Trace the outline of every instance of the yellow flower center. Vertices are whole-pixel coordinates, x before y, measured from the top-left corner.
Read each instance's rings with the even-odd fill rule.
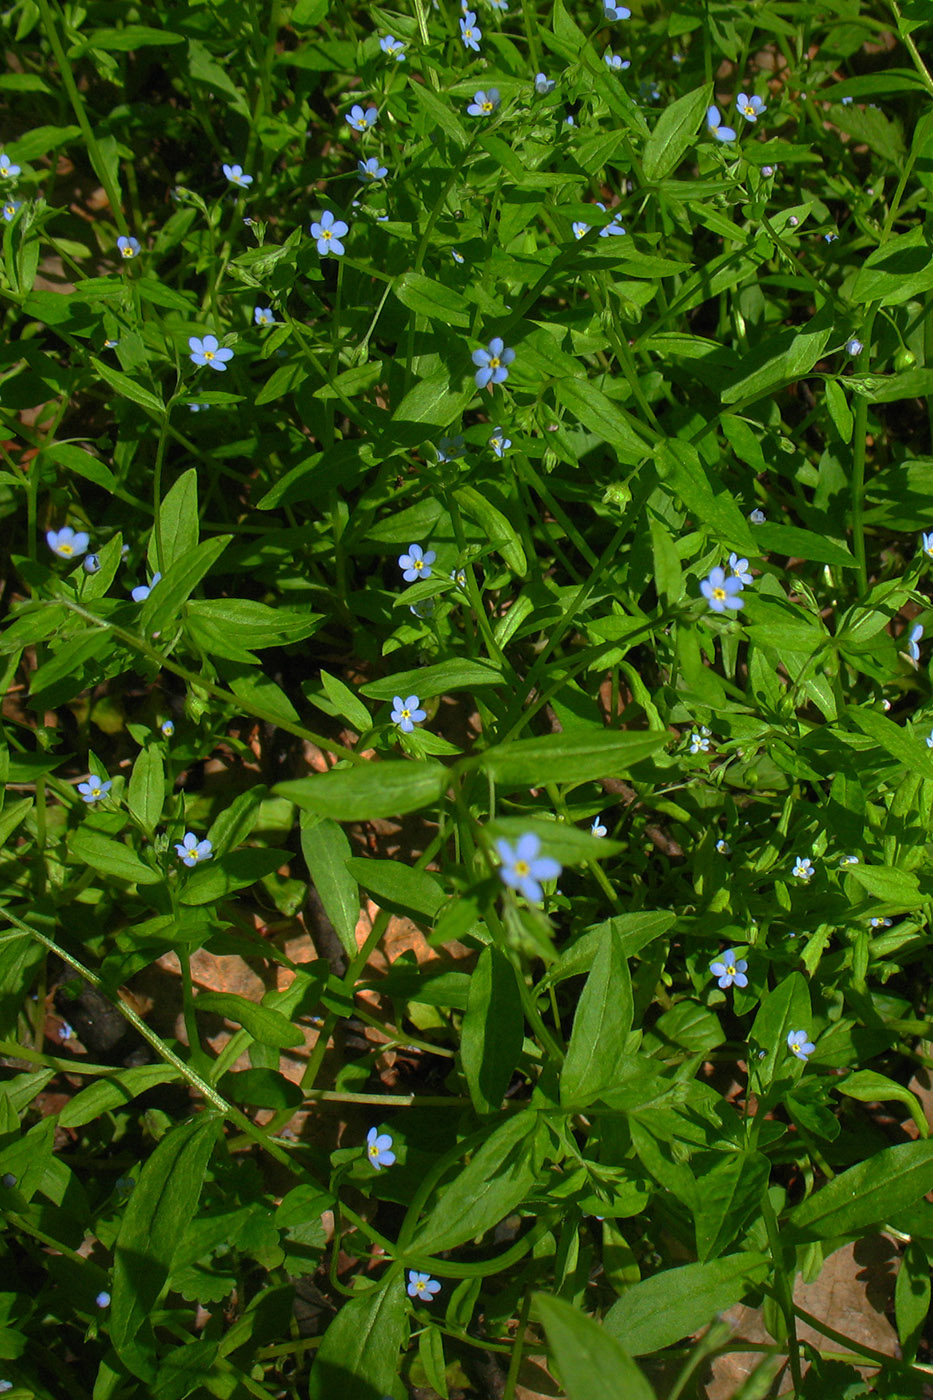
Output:
[[[401,713],[401,718],[405,719],[409,719],[411,716],[411,711],[407,708],[403,708],[400,713]]]
[[[489,361],[489,367],[493,369],[500,367],[501,361],[497,356],[492,356]]]
[[[326,241],[329,241],[332,237],[332,229],[326,229],[322,231],[321,237]]]
[[[59,553],[63,555],[71,555],[73,552],[73,547],[70,543],[64,542],[59,545]]]
[[[480,104],[481,106],[481,110],[485,113],[490,113],[493,109],[493,105],[491,101],[487,100]]]
[[[214,357],[214,352],[207,350],[206,349],[203,353],[206,360],[211,361]]]
[[[530,874],[530,865],[525,861],[520,859],[515,861],[514,869],[516,874],[523,878]]]
[[[715,600],[720,601],[724,600],[728,597],[725,589],[721,587],[713,588],[713,596]]]
[[[416,571],[421,571],[424,566],[424,561],[420,559],[413,562],[413,566]]]

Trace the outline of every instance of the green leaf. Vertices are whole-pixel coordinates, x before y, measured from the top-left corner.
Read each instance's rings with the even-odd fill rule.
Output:
[[[554,390],[557,401],[585,427],[608,443],[615,451],[619,462],[626,465],[638,465],[650,455],[650,445],[634,431],[622,410],[589,380],[567,377],[555,380]]]
[[[765,1057],[757,1061],[757,1072],[763,1084],[768,1084],[780,1074],[789,1074],[800,1064],[787,1047],[787,1034],[792,1031],[809,1029],[811,1010],[808,986],[801,973],[795,971],[782,978],[776,987],[766,993],[752,1027],[750,1038],[754,1046],[765,1050]]]
[[[96,27],[91,36],[72,46],[68,52],[69,59],[75,59],[94,49],[106,51],[125,52],[149,46],[160,47],[183,43],[186,36],[166,29],[137,24],[131,24],[121,28]]]
[[[134,402],[161,419],[164,415],[165,409],[161,400],[149,390],[145,389],[129,376],[112,368],[92,355],[89,360],[100,377],[122,397]]]
[[[277,1111],[285,1109],[293,1111],[302,1105],[304,1096],[299,1085],[288,1079],[284,1074],[270,1068],[251,1068],[243,1071],[229,1071],[221,1076],[217,1088],[225,1097],[235,1103]]]
[[[578,733],[560,733],[502,744],[483,753],[480,760],[481,767],[503,786],[531,787],[546,782],[566,782],[576,785],[589,781],[625,775],[633,765],[647,758],[665,745],[669,737],[666,733],[605,731],[599,734]]]
[[[464,658],[456,658],[438,664],[397,673],[384,679],[375,681],[361,687],[361,693],[370,698],[381,701],[393,700],[396,695],[407,696],[415,692],[421,699],[444,695],[457,690],[472,690],[488,686],[502,686],[505,682],[501,671],[493,662]]]
[[[507,957],[497,948],[487,945],[482,951],[469,982],[468,1001],[461,1028],[460,1056],[475,1111],[481,1114],[498,1112],[521,1054],[524,1036],[524,1018],[515,970]]]
[[[696,1263],[662,1271],[628,1288],[605,1315],[603,1327],[634,1356],[647,1355],[657,1352],[698,1331],[712,1321],[716,1315],[740,1301],[753,1287],[767,1279],[771,1262],[761,1253],[743,1252],[704,1263]]]
[[[904,1359],[909,1362],[914,1360],[929,1312],[931,1299],[931,1283],[929,1266],[924,1248],[920,1241],[914,1240],[907,1245],[902,1258],[895,1286],[895,1311],[898,1334]]]
[[[916,227],[908,233],[889,239],[868,256],[862,264],[851,290],[851,299],[857,303],[876,302],[883,306],[899,304],[933,288],[933,247],[923,227]]]
[[[150,1316],[169,1280],[173,1256],[197,1208],[207,1165],[222,1123],[204,1111],[193,1121],[171,1128],[143,1164],[124,1213],[114,1251],[113,1292],[109,1324],[110,1341],[126,1368],[146,1382],[153,1380],[155,1349]]]
[[[294,1048],[304,1044],[304,1036],[301,1030],[293,1025],[283,1014],[270,1008],[247,1000],[237,994],[217,992],[200,992],[193,1003],[197,1011],[217,1014],[240,1025],[258,1042],[276,1049]]]
[[[458,419],[474,395],[475,389],[472,383],[465,389],[452,389],[449,373],[445,370],[419,382],[406,394],[392,416],[393,423],[425,425],[428,435],[433,428],[447,429]]]
[[[860,731],[873,739],[885,752],[908,768],[926,778],[933,778],[933,757],[920,735],[905,729],[884,715],[865,708],[850,707],[846,711],[846,715]]]
[[[536,1126],[534,1112],[522,1112],[511,1115],[490,1134],[469,1163],[440,1194],[433,1209],[422,1222],[407,1249],[412,1257],[422,1257],[455,1248],[481,1235],[498,1224],[515,1209],[532,1188],[536,1176],[528,1141]]]
[[[568,1400],[638,1400],[654,1400],[654,1391],[629,1354],[607,1328],[564,1300],[538,1293],[533,1296],[533,1307],[543,1323],[553,1358]]]
[[[471,322],[471,307],[461,293],[419,273],[409,272],[397,279],[393,285],[393,293],[404,306],[417,314],[438,320],[445,326],[469,327]]]
[[[142,885],[153,885],[163,881],[163,874],[144,862],[130,847],[84,825],[70,835],[68,846],[71,856],[103,874]]]
[[[768,1184],[770,1167],[767,1158],[760,1152],[743,1151],[719,1155],[719,1160],[698,1174],[692,1208],[694,1219],[698,1258],[703,1263],[720,1257],[728,1247],[741,1233],[760,1208],[759,1201]],[[715,1043],[722,1039],[719,1032]]]
[[[180,1071],[170,1065],[154,1064],[119,1070],[97,1079],[67,1102],[58,1115],[58,1122],[64,1128],[74,1128],[82,1126],[110,1111],[126,1106],[143,1093],[160,1084],[178,1081],[181,1077]]]
[[[717,482],[712,482],[695,446],[677,439],[660,442],[654,452],[658,473],[665,485],[671,487],[701,523],[710,527],[724,547],[746,554],[756,554],[755,539],[747,522],[730,493]]]
[[[378,1285],[344,1303],[316,1351],[309,1379],[309,1400],[380,1400],[384,1396],[397,1393],[400,1352],[407,1339],[407,1300],[401,1271],[391,1268]]]
[[[479,491],[471,486],[460,486],[454,494],[464,513],[477,524],[502,556],[507,566],[523,578],[528,568],[525,552],[516,530],[504,513]]]
[[[186,610],[187,623],[205,651],[235,660],[254,660],[251,650],[292,644],[313,635],[323,617],[321,613],[300,613],[272,607],[248,599],[226,599],[192,600]]]
[[[213,859],[188,874],[179,897],[180,903],[191,908],[217,902],[238,890],[247,888],[276,871],[289,856],[278,848],[249,847],[231,852],[217,859]]]
[[[231,540],[232,535],[221,535],[202,542],[187,554],[176,559],[159,582],[154,586],[142,606],[139,628],[147,635],[161,632],[176,616],[179,609],[194,589],[207,574]]]
[[[672,173],[696,138],[698,127],[703,124],[705,130],[705,118],[710,98],[710,84],[704,84],[669,104],[662,112],[644,148],[642,160],[644,173],[647,180],[653,183],[664,179]]]
[[[804,558],[823,563],[845,567],[855,567],[856,559],[845,546],[821,534],[785,524],[771,522],[754,526],[751,531],[753,543],[751,552],[758,553],[768,551],[791,557]]]
[[[835,1082],[834,1089],[845,1096],[867,1103],[901,1102],[906,1105],[916,1125],[921,1138],[928,1138],[930,1134],[929,1125],[917,1096],[906,1087],[877,1072],[870,1070],[860,1070],[851,1074],[844,1080]]]
[[[148,836],[152,837],[161,818],[165,793],[164,767],[161,751],[157,745],[153,744],[143,749],[136,759],[129,783],[127,800],[130,811],[143,827]]]
[[[799,380],[809,373],[822,356],[835,327],[832,308],[824,305],[804,327],[777,331],[769,329],[762,341],[743,358],[740,373],[721,390],[721,402],[729,404],[744,400],[750,403],[771,393],[786,384]]]
[[[623,1057],[633,1015],[633,996],[627,963],[623,954],[620,936],[609,926],[601,941],[576,1009],[570,1043],[560,1076],[560,1096],[562,1107],[584,1109],[613,1084]]]
[[[884,1149],[838,1175],[792,1211],[784,1226],[792,1242],[828,1239],[861,1234],[917,1204],[933,1187],[933,1139],[898,1144]]]
[[[432,921],[445,899],[443,887],[435,877],[426,871],[413,868],[400,860],[380,860],[352,857],[345,862],[349,874],[373,895],[380,907],[399,914],[409,915],[420,921]]]
[[[332,923],[344,949],[351,958],[357,954],[355,931],[360,914],[360,899],[357,883],[349,872],[347,864],[352,854],[350,843],[343,830],[336,821],[304,812],[301,819],[301,846],[313,884],[320,898],[326,914]]]
[[[846,868],[846,875],[852,878],[874,897],[903,911],[917,910],[921,905],[922,898],[917,878],[913,873],[893,867],[858,864]]]
[[[337,714],[347,720],[361,735],[367,732],[371,726],[370,713],[350,688],[343,682],[322,668],[320,674],[322,685]],[[367,694],[368,688],[362,688],[362,693]]]
[[[286,797],[304,810],[342,822],[367,821],[378,817],[399,816],[438,803],[447,787],[447,773],[443,766],[432,761],[412,762],[389,760],[362,764],[279,784],[272,790],[278,795]]]

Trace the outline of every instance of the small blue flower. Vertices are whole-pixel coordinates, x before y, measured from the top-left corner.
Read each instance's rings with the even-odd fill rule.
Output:
[[[777,166],[767,165],[761,166],[761,173],[764,178],[772,178],[778,168]]]
[[[502,459],[506,450],[512,445],[510,440],[504,437],[502,427],[495,427],[492,435],[489,440],[489,445],[497,458]]]
[[[103,1309],[109,1306],[111,1301],[111,1295],[106,1291],[102,1290],[96,1295],[95,1300],[96,1305],[100,1308]]]
[[[828,243],[838,240],[838,233],[831,231],[824,234],[824,240]]]
[[[405,57],[405,44],[401,41],[396,39],[391,34],[380,38],[380,49],[388,56],[398,61],[404,61]]]
[[[228,181],[240,187],[247,187],[253,183],[253,177],[243,172],[242,168],[239,164],[231,165],[224,163],[222,166],[222,171]]]
[[[322,215],[320,220],[311,224],[310,229],[311,236],[316,240],[317,251],[322,257],[331,253],[336,256],[342,256],[345,250],[344,245],[341,240],[349,231],[349,226],[342,220],[337,220],[331,211],[327,210]]]
[[[464,256],[456,249],[452,247],[451,252],[452,260],[458,264],[463,264],[465,260]]]
[[[170,739],[175,733],[175,727],[174,722],[170,719],[163,721],[160,727],[160,731],[163,736]]]
[[[854,100],[852,96],[845,96],[840,99],[842,105],[851,105]]]
[[[626,7],[612,3],[612,0],[603,0],[604,16],[606,20],[612,22],[626,20],[631,17],[631,11]]]
[[[639,94],[642,100],[646,101],[655,102],[659,101],[661,95],[659,86],[655,80],[642,80],[639,85]]]
[[[919,650],[919,642],[923,635],[924,629],[921,624],[917,624],[912,630],[908,644],[908,653],[912,661],[915,663],[919,662],[920,651]]]
[[[487,92],[479,89],[474,95],[473,101],[467,106],[467,114],[475,116],[490,116],[500,104],[499,90],[492,88]]]
[[[505,346],[502,337],[494,337],[489,343],[488,348],[472,352],[472,361],[478,368],[474,377],[476,386],[482,390],[489,384],[500,384],[506,382],[509,374],[508,367],[514,360],[516,351]]]
[[[429,579],[432,575],[431,566],[436,558],[436,552],[431,550],[424,552],[419,544],[412,544],[409,548],[409,553],[399,556],[398,563],[403,571],[403,579],[407,582]]]
[[[715,848],[717,852],[723,855],[727,855],[731,854],[731,847],[728,841],[721,837],[715,844]]]
[[[539,882],[559,878],[562,866],[553,858],[540,856],[540,840],[536,834],[528,833],[520,837],[514,850],[504,839],[497,840],[496,847],[502,863],[499,870],[500,877],[507,886],[517,890],[530,902],[536,903],[542,901],[543,893]]]
[[[416,723],[421,723],[426,717],[426,711],[420,707],[420,698],[416,695],[411,695],[404,699],[397,695],[394,699],[394,707],[391,713],[392,722],[396,724],[403,733],[411,733]]]
[[[749,514],[748,518],[751,523],[758,524],[765,524],[767,518],[763,510],[759,508],[754,508]]]
[[[491,7],[501,13],[508,13],[508,7],[507,0],[489,0]]]
[[[603,825],[598,815],[593,821],[590,830],[592,836],[598,838],[604,838],[607,834],[607,828]]]
[[[358,162],[358,178],[365,183],[375,182],[384,179],[388,173],[388,169],[380,164],[378,158],[372,157]]]
[[[462,41],[465,47],[475,52],[479,52],[479,41],[482,37],[482,32],[478,26],[476,14],[472,11],[468,10],[461,18],[459,22]]]
[[[615,72],[619,72],[627,70],[630,66],[630,60],[622,60],[620,56],[616,55],[607,49],[604,55],[604,61],[609,69]]]
[[[100,571],[101,565],[99,555],[92,553],[85,556],[83,563],[84,570],[89,574],[93,574]]]
[[[210,858],[212,853],[212,843],[206,838],[199,841],[196,835],[187,831],[181,843],[175,843],[175,849],[178,856],[187,867],[192,867]]]
[[[713,962],[710,967],[710,971],[718,980],[718,986],[722,989],[726,989],[734,984],[740,988],[748,986],[748,979],[745,974],[748,965],[746,960],[742,959],[737,960],[734,950],[728,949],[721,956],[719,960]]]
[[[796,1057],[804,1061],[815,1051],[815,1046],[808,1038],[807,1032],[802,1030],[788,1032],[787,1039],[787,1046]]]
[[[21,166],[12,163],[4,152],[0,152],[0,178],[5,179],[14,179],[20,175],[21,171]]]
[[[701,752],[708,753],[710,749],[710,742],[709,737],[694,731],[690,736],[690,747],[689,751],[691,755],[695,755]]]
[[[736,140],[736,133],[734,129],[722,124],[719,110],[714,104],[708,108],[706,118],[708,129],[716,139],[722,142],[731,142]]]
[[[89,542],[89,533],[82,531],[76,532],[73,528],[66,526],[56,531],[52,530],[46,532],[46,539],[50,549],[62,558],[69,559],[86,552]]]
[[[13,1382],[5,1379],[0,1379],[0,1394],[8,1393],[13,1387]]]
[[[121,235],[117,240],[117,247],[123,259],[128,260],[132,259],[139,255],[141,245],[135,237]]]
[[[16,214],[22,206],[22,201],[9,200],[2,205],[2,214],[5,221],[10,222],[14,219]]]
[[[112,780],[103,780],[91,772],[87,781],[78,784],[77,790],[85,803],[89,805],[106,797],[112,786]]]
[[[265,307],[261,307],[257,305],[254,309],[254,323],[258,326],[264,327],[272,325],[276,322],[272,308]]]
[[[226,362],[233,358],[234,353],[232,349],[220,346],[217,338],[211,333],[202,338],[196,337],[189,337],[190,358],[192,363],[199,367],[206,365],[219,372],[226,372]]]
[[[797,857],[792,872],[792,876],[805,882],[809,882],[815,873],[815,871],[810,858],[801,858]]]
[[[367,1134],[367,1155],[371,1165],[377,1169],[393,1165],[396,1160],[396,1156],[392,1150],[393,1140],[389,1134],[379,1134],[375,1126],[370,1128]]]
[[[550,79],[542,72],[538,72],[535,77],[534,83],[536,94],[543,96],[548,95],[556,86],[556,81]]]
[[[432,1301],[435,1294],[441,1290],[441,1283],[428,1274],[409,1269],[407,1291],[409,1296],[427,1302]]]
[[[859,856],[852,854],[846,854],[840,857],[840,867],[845,867],[859,864]]]
[[[929,558],[933,559],[933,532],[922,532],[922,547],[923,551]]]
[[[131,596],[133,601],[138,602],[143,602],[148,598],[151,591],[161,579],[162,576],[160,572],[156,572],[148,585],[138,585],[131,590]]]
[[[735,552],[731,552],[729,559],[729,566],[732,571],[733,576],[739,578],[743,585],[754,583],[753,577],[748,571],[748,562],[747,558],[739,558]]]
[[[601,228],[599,232],[599,237],[621,236],[626,234],[626,229],[621,225],[622,212],[617,212],[613,214],[611,223]],[[597,201],[596,207],[604,213],[609,212],[604,204]]]
[[[378,108],[374,105],[370,105],[364,110],[359,104],[355,104],[345,118],[348,124],[354,129],[360,132],[365,132],[376,123],[378,116]]]
[[[721,613],[728,609],[738,609],[742,607],[740,596],[743,589],[742,581],[735,576],[727,578],[724,571],[720,566],[715,566],[706,579],[701,582],[701,592],[707,600],[711,611]]]
[[[449,576],[461,590],[465,590],[467,585],[467,575],[463,568],[456,568],[451,571]]]
[[[874,916],[869,921],[869,925],[871,928],[890,927],[892,926],[892,919],[888,917]]]
[[[864,347],[862,342],[853,337],[846,343],[845,348],[846,353],[852,358],[857,357],[862,351]]]
[[[767,110],[762,98],[756,95],[749,96],[743,93],[736,99],[736,107],[746,120],[753,122],[757,121],[758,116]]]
[[[582,221],[575,221],[572,225],[572,231],[576,240],[581,240],[590,230],[591,226]]]
[[[58,1038],[64,1043],[70,1041],[75,1035],[74,1029],[68,1022],[63,1022],[58,1029],[57,1034]]]
[[[927,747],[933,750],[933,730],[931,730],[930,735],[927,736],[925,742]]]
[[[210,407],[208,403],[193,402],[188,405],[190,413],[191,412],[197,413],[203,411],[207,411]]]
[[[439,443],[435,448],[438,464],[444,464],[449,462],[460,456],[464,447],[464,438],[458,434],[452,437],[442,436]]]

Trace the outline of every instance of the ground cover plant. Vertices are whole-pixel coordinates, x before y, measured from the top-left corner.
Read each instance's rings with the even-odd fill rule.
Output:
[[[59,1400],[566,1396],[570,1398],[928,1396],[933,1167],[928,1110],[933,717],[927,640],[933,534],[933,85],[927,0],[630,1],[526,0],[342,8],[321,0],[66,4],[20,0],[4,11],[0,505],[4,517],[0,1114],[0,1391]],[[893,1345],[873,1348],[843,1318],[806,1309],[799,1290],[884,1231]]]

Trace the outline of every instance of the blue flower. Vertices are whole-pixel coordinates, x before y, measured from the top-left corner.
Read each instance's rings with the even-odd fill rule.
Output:
[[[491,7],[501,13],[508,13],[508,7],[507,0],[489,0]]]
[[[757,121],[758,116],[767,110],[762,98],[756,95],[749,96],[743,93],[736,99],[736,107],[746,120],[753,122]]]
[[[754,583],[753,577],[748,571],[748,560],[745,558],[739,558],[735,552],[731,552],[729,559],[729,565],[732,572],[733,576],[739,578],[743,585]]]
[[[467,575],[463,568],[456,568],[451,571],[449,576],[461,590],[465,590],[467,585]]]
[[[231,165],[224,163],[222,166],[223,173],[229,182],[241,187],[248,187],[253,181],[253,177],[243,172],[242,168],[239,164]]]
[[[393,1138],[388,1134],[379,1134],[375,1126],[369,1129],[367,1136],[367,1156],[372,1166],[378,1169],[395,1163],[396,1157],[392,1150]]]
[[[848,355],[853,358],[857,357],[862,351],[864,347],[862,342],[853,337],[845,344],[845,350]]]
[[[908,644],[908,653],[912,661],[919,662],[920,651],[919,650],[919,642],[923,635],[924,630],[922,624],[917,624],[912,630]]]
[[[840,857],[840,867],[844,867],[859,864],[859,857],[853,854],[846,854]]]
[[[189,337],[188,344],[191,352],[190,357],[192,363],[199,367],[208,365],[214,370],[221,372],[226,371],[226,362],[233,358],[234,350],[220,346],[219,342],[214,335],[208,334],[202,338],[194,337]]]
[[[708,128],[714,137],[721,142],[731,142],[736,140],[736,130],[722,124],[719,110],[714,104],[707,109],[706,119]]]
[[[452,437],[442,436],[439,443],[435,448],[438,464],[445,464],[455,459],[462,453],[464,446],[464,440],[462,436],[456,435]]]
[[[210,858],[212,853],[212,843],[206,838],[199,841],[196,835],[187,831],[181,843],[175,843],[176,853],[187,867],[192,867]]]
[[[479,52],[479,41],[482,37],[482,32],[478,26],[476,14],[468,9],[459,22],[462,41],[465,47],[475,52]]]
[[[428,1274],[409,1269],[407,1291],[409,1296],[429,1303],[441,1288],[441,1283]]]
[[[420,707],[420,698],[416,695],[411,695],[403,700],[401,696],[395,695],[394,700],[394,707],[391,713],[392,722],[396,724],[403,733],[411,733],[416,723],[421,723],[426,717],[426,711]]]
[[[620,236],[625,235],[626,231],[621,222],[621,212],[617,212],[613,214],[611,223],[601,228],[599,232],[600,237]],[[597,201],[596,207],[604,213],[609,212],[604,204]]]
[[[22,206],[22,201],[16,201],[10,200],[3,204],[2,213],[4,220],[11,223],[16,214]]]
[[[61,557],[68,559],[84,553],[87,549],[89,542],[89,533],[82,531],[76,532],[71,527],[65,526],[56,531],[52,530],[46,532],[46,539],[50,549]]]
[[[743,589],[742,581],[735,576],[727,578],[724,571],[720,566],[715,566],[706,579],[701,582],[701,592],[707,600],[711,611],[720,613],[728,609],[737,609],[742,607],[740,596]]]
[[[639,94],[642,100],[653,102],[659,101],[661,95],[659,86],[655,80],[642,80],[639,85]]]
[[[514,850],[504,839],[499,839],[495,844],[502,863],[499,870],[500,877],[507,886],[517,890],[530,902],[536,903],[541,901],[543,893],[539,882],[558,878],[561,871],[560,863],[553,858],[540,856],[540,840],[536,834],[528,833],[520,837]]]
[[[436,558],[436,552],[431,550],[424,552],[419,544],[412,544],[409,548],[409,553],[399,556],[398,563],[403,570],[403,579],[407,582],[427,579],[432,576],[431,566]]]
[[[99,555],[93,553],[85,556],[83,563],[84,570],[89,574],[93,574],[100,571],[101,565]]]
[[[90,805],[106,797],[112,786],[112,780],[104,780],[91,773],[86,781],[78,784],[77,790],[86,804]]]
[[[787,1046],[796,1057],[805,1061],[815,1049],[815,1045],[809,1041],[806,1031],[800,1030],[787,1032]]]
[[[630,60],[622,60],[620,56],[616,55],[607,49],[604,55],[604,61],[610,70],[617,72],[626,71],[630,66]]]
[[[731,854],[731,847],[726,839],[720,838],[715,844],[715,848],[717,852],[723,855],[727,855]]]
[[[611,22],[625,20],[631,17],[631,12],[628,8],[612,3],[612,0],[603,0],[605,19]]]
[[[171,738],[175,732],[175,727],[174,722],[170,719],[163,721],[160,727],[160,731],[164,737]]]
[[[207,411],[210,407],[208,403],[193,402],[188,405],[189,411],[195,413],[203,411]]]
[[[495,427],[492,435],[489,440],[489,445],[497,458],[502,459],[506,450],[512,445],[510,440],[504,437],[502,427]]]
[[[718,980],[718,986],[724,990],[734,984],[741,988],[747,987],[748,981],[746,974],[747,961],[743,959],[736,960],[735,951],[729,948],[721,956],[719,960],[713,962],[710,967],[710,971]]]
[[[364,132],[374,125],[378,118],[378,108],[374,105],[370,105],[364,110],[359,104],[355,104],[345,118],[348,124],[354,129],[360,132]]]
[[[761,173],[764,178],[772,178],[778,168],[777,166],[767,165],[761,166]]]
[[[342,220],[336,220],[334,214],[328,209],[322,215],[320,221],[312,223],[310,227],[310,232],[316,243],[318,253],[322,256],[332,253],[336,256],[342,256],[345,250],[341,239],[349,232],[349,226]]]
[[[838,234],[835,232],[829,232],[824,235],[824,240],[828,243],[838,240]]]
[[[96,1295],[95,1300],[96,1305],[102,1309],[108,1307],[111,1301],[111,1295],[106,1291],[102,1290]]]
[[[464,256],[456,249],[452,247],[451,252],[452,260],[458,264],[463,264],[465,260]]]
[[[381,180],[388,174],[387,168],[381,165],[378,159],[373,156],[365,160],[358,161],[358,178],[365,183]]]
[[[472,352],[473,363],[479,367],[474,377],[476,386],[481,389],[486,387],[489,383],[498,384],[504,383],[508,377],[508,367],[515,359],[515,350],[504,346],[502,337],[494,337],[489,343],[488,348]]]
[[[887,927],[892,927],[892,919],[888,917],[874,916],[869,921],[869,925],[872,928]]]
[[[258,326],[269,326],[275,323],[273,308],[261,307],[257,305],[254,309],[254,323]]]
[[[690,736],[690,754],[695,755],[701,752],[705,753],[709,752],[710,746],[710,742],[709,737],[693,731]]]
[[[749,521],[755,524],[765,524],[767,518],[764,512],[759,508],[755,508],[750,512],[748,517]]]
[[[933,532],[922,532],[922,548],[924,553],[933,560]]]
[[[66,1043],[76,1036],[74,1029],[68,1022],[64,1022],[58,1029],[57,1033],[58,1037],[62,1042]]]
[[[925,741],[927,747],[933,750],[933,729],[927,737]]]
[[[138,602],[143,602],[148,598],[151,591],[161,579],[162,576],[160,572],[156,572],[148,585],[138,585],[131,590],[131,596],[133,601]]]
[[[12,163],[4,152],[0,152],[0,178],[5,179],[15,179],[21,172],[21,166]]]
[[[140,251],[140,242],[134,237],[122,235],[117,238],[117,247],[123,259],[127,260],[137,257]]]
[[[380,49],[388,56],[393,58],[397,61],[404,61],[405,55],[405,44],[401,41],[396,39],[391,34],[380,38]]]
[[[572,225],[572,232],[577,240],[582,239],[590,230],[591,226],[582,221],[575,221]]]
[[[467,106],[467,114],[475,116],[490,116],[500,104],[500,96],[497,89],[492,88],[487,92],[479,89],[474,95],[473,101]]]
[[[801,858],[797,857],[792,872],[792,876],[808,883],[815,873],[815,871],[810,858]]]
[[[598,815],[593,821],[590,830],[592,836],[598,838],[604,838],[607,834],[607,829],[602,823]]]
[[[556,81],[550,79],[542,72],[538,72],[535,77],[534,84],[536,93],[543,96],[548,95],[556,86]]]

